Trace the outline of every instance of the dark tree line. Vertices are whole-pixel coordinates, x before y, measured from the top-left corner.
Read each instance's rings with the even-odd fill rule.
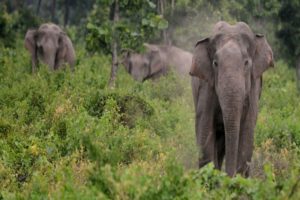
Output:
[[[61,24],[65,26],[69,24],[73,25],[77,25],[82,22],[82,19],[86,19],[87,15],[92,8],[96,0],[84,0],[86,1],[78,0],[21,0],[0,0],[0,4],[5,5],[8,13],[13,13],[14,11],[29,10],[33,12],[36,16],[41,18],[46,21],[50,21]]]
[[[9,13],[19,12],[19,22],[12,26],[7,26],[0,31],[9,36],[9,27],[17,28],[29,26],[35,24],[30,22],[34,17],[40,18],[42,22],[52,21],[61,25],[66,26],[70,25],[78,27],[90,36],[84,35],[87,42],[87,48],[93,51],[98,50],[98,46],[113,55],[114,49],[113,38],[116,37],[114,30],[109,28],[115,24],[118,29],[128,34],[118,35],[118,37],[123,37],[122,47],[139,46],[146,39],[151,42],[170,44],[176,45],[191,50],[195,41],[206,36],[210,24],[214,23],[218,20],[237,21],[244,21],[250,25],[255,31],[266,34],[274,50],[276,58],[284,58],[293,66],[299,66],[299,78],[300,76],[300,49],[298,44],[300,43],[300,2],[296,0],[285,1],[279,0],[269,0],[263,1],[243,0],[239,1],[225,0],[202,1],[188,0],[149,0],[145,1],[137,0],[124,1],[106,0],[7,0],[0,0],[0,6]],[[116,4],[119,4],[120,14],[116,14]],[[161,22],[159,16],[168,21],[168,24]],[[158,33],[149,31],[151,29],[159,29]],[[2,24],[5,24],[5,18],[2,18]],[[135,25],[137,30],[133,30]],[[134,35],[134,39],[130,38]]]
[[[298,87],[300,90],[300,33],[300,15],[299,11],[300,7],[300,2],[296,0],[292,0],[290,1],[284,1],[279,11],[279,15],[278,15],[281,22],[281,28],[278,30],[277,35],[281,42],[283,49],[284,56],[291,66],[295,66],[296,68],[296,72],[298,80]]]

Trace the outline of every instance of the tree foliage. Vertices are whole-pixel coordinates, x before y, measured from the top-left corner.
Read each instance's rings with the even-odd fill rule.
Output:
[[[110,1],[97,0],[88,18],[86,42],[87,42],[87,49],[94,52],[99,51],[106,53],[111,53],[111,44],[113,37],[113,31],[115,30],[120,44],[120,48],[141,49],[144,41],[157,37],[158,31],[167,28],[168,24],[161,16],[157,14],[155,9],[156,5],[151,1],[136,0],[132,1],[120,1],[120,20],[114,25],[111,18],[111,8],[114,4]]]
[[[14,47],[15,45],[16,37],[20,34],[23,36],[26,32],[28,28],[30,28],[38,26],[41,21],[40,19],[35,16],[27,9],[23,9],[12,12],[14,13],[9,13],[8,14],[6,5],[2,4],[0,4],[0,46],[1,44],[8,47]]]
[[[294,66],[295,66],[297,60],[299,60],[300,54],[300,48],[298,44],[299,44],[300,40],[300,15],[299,11],[300,7],[300,2],[298,1],[284,1],[278,15],[281,22],[281,27],[277,34],[282,43],[281,43],[284,48],[282,49],[287,60]]]

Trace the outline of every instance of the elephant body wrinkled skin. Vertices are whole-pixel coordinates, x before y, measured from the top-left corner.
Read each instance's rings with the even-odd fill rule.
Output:
[[[145,48],[146,48],[146,52],[142,54],[127,51],[122,63],[125,67],[126,71],[137,81],[144,81],[148,79],[154,79],[159,77],[163,75],[166,75],[171,68],[176,72],[181,75],[188,75],[190,67],[192,60],[192,54],[188,52],[174,46],[169,46],[149,44],[144,44]]]
[[[38,64],[38,60],[42,60],[42,62],[48,65],[51,70],[55,70],[62,66],[63,63],[68,63],[73,71],[74,70],[75,58],[75,52],[71,41],[69,37],[62,31],[60,27],[54,24],[49,23],[43,24],[37,29],[29,29],[26,34],[24,44],[25,42],[25,48],[29,51],[31,55],[32,66],[32,70],[34,73]]]
[[[190,71],[192,78],[192,89],[196,113],[195,124],[197,144],[200,150],[199,167],[202,167],[212,161],[217,169],[221,169],[224,157],[225,157],[225,170],[229,176],[234,176],[239,173],[246,177],[249,176],[249,165],[253,153],[254,133],[258,111],[258,104],[262,88],[262,75],[269,67],[273,67],[273,52],[266,39],[263,35],[258,34],[254,34],[247,24],[240,22],[234,25],[230,25],[225,22],[218,22],[214,27],[211,36],[198,42],[194,50],[193,59]]]

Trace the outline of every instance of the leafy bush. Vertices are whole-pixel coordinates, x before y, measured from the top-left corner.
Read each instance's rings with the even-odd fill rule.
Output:
[[[144,118],[152,115],[154,111],[152,107],[144,100],[140,97],[128,94],[124,95],[121,95],[117,93],[110,93],[106,94],[96,94],[94,97],[90,98],[90,101],[86,107],[90,115],[95,116],[100,118],[103,114],[105,106],[107,102],[107,101],[112,100],[116,101],[118,109],[118,113],[120,116],[120,123],[132,128],[135,124],[135,121],[139,119],[140,118]]]
[[[278,61],[275,69],[265,74],[255,137],[255,149],[253,157],[251,178],[245,179],[239,176],[230,179],[225,173],[213,169],[211,164],[198,171],[197,166],[198,150],[196,146],[194,131],[194,111],[190,85],[190,80],[180,79],[174,73],[155,81],[135,82],[125,70],[120,68],[115,90],[111,91],[106,87],[110,69],[110,58],[100,54],[89,55],[79,46],[77,50],[78,61],[74,74],[67,69],[54,72],[49,72],[47,66],[42,65],[35,74],[31,74],[29,57],[19,40],[17,49],[1,48],[0,91],[0,195],[5,199],[72,199],[76,198],[85,199],[288,199],[298,199],[300,194],[299,185],[299,144],[300,130],[298,125],[300,104],[299,97],[296,91],[294,72],[283,61]]]

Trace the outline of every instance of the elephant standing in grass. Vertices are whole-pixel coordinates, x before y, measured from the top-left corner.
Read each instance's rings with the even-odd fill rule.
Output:
[[[142,54],[136,53],[129,51],[127,51],[122,62],[127,72],[132,75],[133,78],[138,81],[144,81],[148,79],[154,79],[167,74],[171,67],[176,72],[181,75],[188,75],[190,66],[192,61],[192,54],[188,52],[174,46],[169,46],[148,44],[144,44],[145,48],[146,48],[146,52]]]
[[[266,39],[263,35],[258,34],[254,34],[247,24],[240,22],[234,25],[230,25],[225,22],[218,22],[214,27],[211,36],[200,41],[196,45],[194,52],[190,73],[192,76],[192,87],[195,105],[196,117],[195,123],[197,143],[200,148],[201,156],[199,160],[199,168],[213,161],[216,168],[221,169],[223,160],[225,155],[225,170],[229,176],[234,176],[239,173],[245,176],[249,176],[249,165],[253,153],[254,133],[258,111],[258,104],[262,88],[262,75],[269,67],[273,67],[273,52]]]
[[[42,24],[37,30],[33,29],[28,30],[26,34],[24,44],[25,42],[25,48],[29,51],[31,55],[32,66],[32,70],[34,73],[38,64],[38,59],[41,59],[44,63],[48,65],[51,70],[55,70],[62,66],[63,63],[68,63],[73,71],[75,62],[75,52],[72,43],[70,39],[61,29],[61,28],[54,24],[49,23],[45,24]]]

